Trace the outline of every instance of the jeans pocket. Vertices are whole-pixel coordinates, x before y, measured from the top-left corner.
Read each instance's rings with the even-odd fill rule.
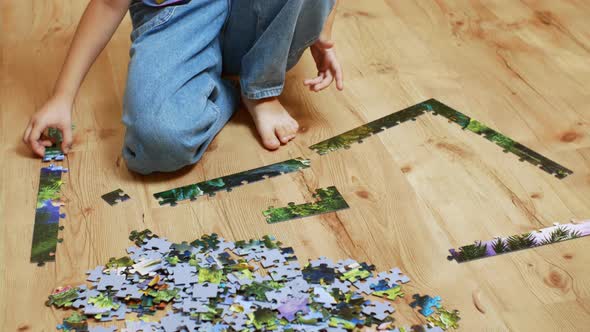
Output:
[[[177,6],[172,6],[160,8],[151,7],[143,5],[138,5],[130,7],[130,13],[134,29],[131,34],[131,40],[133,41],[143,34],[167,23],[173,16]]]

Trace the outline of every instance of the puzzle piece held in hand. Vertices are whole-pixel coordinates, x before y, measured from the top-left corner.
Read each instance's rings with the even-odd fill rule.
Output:
[[[441,296],[431,297],[429,295],[421,296],[418,294],[413,294],[414,301],[409,305],[413,308],[419,307],[421,308],[419,311],[423,316],[428,317],[434,313],[433,307],[439,309],[442,307],[441,300]]]
[[[47,147],[45,148],[45,152],[42,160],[45,162],[54,161],[63,161],[65,158],[65,156],[61,149],[62,148],[58,146],[54,146],[52,147]]]

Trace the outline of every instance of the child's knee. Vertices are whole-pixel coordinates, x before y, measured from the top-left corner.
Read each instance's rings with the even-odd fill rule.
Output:
[[[171,172],[179,169],[183,167],[197,162],[200,156],[195,153],[195,148],[187,146],[178,138],[178,133],[172,128],[167,128],[164,126],[155,126],[152,128],[138,128],[128,129],[125,137],[125,141],[123,149],[123,156],[127,163],[128,168],[136,172],[143,174],[147,174],[155,172]]]
[[[142,174],[147,174],[155,172],[171,172],[188,165],[196,163],[200,158],[204,150],[212,138],[207,129],[194,127],[192,131],[187,131],[183,126],[172,119],[158,119],[149,115],[127,128],[123,150],[123,154],[129,169]]]
[[[160,85],[158,89],[148,84],[128,84],[124,103],[123,122],[127,128],[123,152],[129,168],[139,173],[146,174],[158,171],[169,172],[177,170],[187,165],[196,163],[201,157],[208,145],[233,113],[236,98],[232,87],[215,76],[214,73],[200,72],[179,85]]]

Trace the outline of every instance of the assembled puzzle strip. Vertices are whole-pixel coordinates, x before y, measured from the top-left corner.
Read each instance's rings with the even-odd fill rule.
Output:
[[[459,313],[445,311],[438,297],[435,310],[426,320],[431,324],[395,329],[393,316],[397,306],[407,303],[396,298],[405,296],[401,286],[411,280],[397,268],[376,273],[375,266],[349,259],[336,262],[324,257],[300,264],[292,248],[284,246],[272,236],[265,236],[259,240],[228,242],[214,234],[205,235],[191,242],[173,243],[146,230],[132,232],[129,238],[137,245],[127,249],[128,255],[117,259],[112,258],[105,264],[87,272],[87,285],[60,287],[50,294],[46,305],[73,311],[57,328],[65,330],[79,327],[80,331],[114,331],[115,327],[88,323],[92,321],[97,323],[125,320],[128,313],[134,313],[142,320],[126,320],[127,331],[327,331],[365,330],[422,331],[436,332],[458,327]],[[395,290],[378,300],[368,297],[382,291]],[[166,309],[166,314],[155,314]]]
[[[314,197],[319,201],[297,205],[291,203],[286,207],[275,208],[271,207],[262,213],[266,218],[267,223],[271,224],[298,218],[302,218],[325,213],[333,212],[344,209],[349,208],[347,203],[334,185],[326,188],[318,189],[314,195]]]
[[[427,109],[435,114],[441,115],[451,121],[457,124],[462,128],[483,136],[488,140],[503,148],[504,152],[509,152],[518,156],[520,161],[526,161],[535,166],[539,166],[544,171],[561,179],[573,173],[572,171],[562,166],[506,136],[467,116],[434,99],[431,99],[423,103]]]
[[[321,155],[344,148],[348,149],[353,142],[362,143],[362,140],[370,136],[409,120],[414,120],[419,116],[431,112],[436,115],[440,115],[457,124],[462,128],[483,136],[488,140],[503,148],[504,151],[512,153],[519,157],[519,160],[528,162],[539,167],[546,172],[562,179],[574,172],[564,167],[519,143],[458,111],[434,99],[430,99],[422,103],[410,107],[403,110],[386,116],[359,127],[311,146],[309,148]]]
[[[61,241],[58,237],[58,231],[61,229],[59,225],[60,219],[65,217],[65,214],[60,213],[60,207],[62,204],[60,200],[60,191],[63,183],[62,176],[68,170],[60,166],[51,165],[41,169],[39,189],[37,198],[31,254],[31,262],[41,265],[49,261],[55,261],[55,255],[57,243]]]
[[[159,199],[159,205],[169,204],[173,206],[181,201],[188,200],[194,200],[198,197],[207,194],[213,197],[216,192],[225,190],[229,192],[234,188],[242,185],[259,181],[284,174],[293,172],[310,167],[310,159],[296,158],[266,166],[226,176],[189,185],[154,194],[154,198]]]
[[[450,249],[450,260],[455,260],[460,263],[487,257],[495,256],[519,250],[533,248],[546,245],[583,237],[590,235],[590,220],[579,223],[573,223],[561,225],[557,225],[541,229],[542,230],[501,238],[500,237],[486,241],[476,241],[475,244],[463,246],[457,249]]]
[[[340,149],[349,149],[352,143],[362,143],[364,139],[381,132],[386,129],[393,127],[410,120],[414,120],[425,113],[428,109],[422,104],[417,104],[368,123],[346,132],[310,146],[309,148],[315,151],[321,156]]]

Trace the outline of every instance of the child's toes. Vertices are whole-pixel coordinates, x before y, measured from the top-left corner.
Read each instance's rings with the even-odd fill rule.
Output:
[[[285,125],[281,125],[276,128],[276,134],[279,139],[281,143],[285,144],[289,142],[294,136],[289,126]]]
[[[297,134],[297,133],[299,129],[299,125],[297,121],[293,120],[292,120],[290,124],[290,126],[291,130],[294,135]]]
[[[279,148],[281,144],[277,138],[277,137],[272,129],[268,129],[270,130],[266,130],[260,131],[262,142],[265,147],[270,150],[275,150]]]

